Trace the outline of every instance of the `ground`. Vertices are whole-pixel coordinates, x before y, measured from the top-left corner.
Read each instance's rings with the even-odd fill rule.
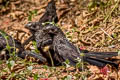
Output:
[[[58,25],[59,25],[66,35],[66,36],[72,43],[81,48],[93,51],[101,51],[103,52],[108,51],[119,51],[120,47],[120,5],[120,1],[118,0],[97,0],[99,1],[93,0],[87,0],[82,1],[78,0],[57,0],[56,2],[57,12],[59,19]],[[25,24],[26,24],[30,21],[38,21],[44,12],[45,11],[45,7],[49,1],[50,0],[9,0],[3,5],[2,0],[0,0],[0,29],[5,31],[6,32],[10,35],[23,43],[31,34],[28,30],[24,28]],[[116,76],[118,75],[116,74],[120,75],[120,70],[116,71],[116,73],[114,69],[107,73],[106,75],[101,72],[101,69],[99,69],[95,66],[89,66],[89,70],[80,72],[76,70],[77,71],[71,71],[71,68],[66,69],[65,67],[46,67],[45,65],[41,65],[29,63],[31,64],[28,64],[33,66],[33,68],[32,72],[27,71],[25,71],[29,73],[29,77],[23,76],[31,80],[33,80],[33,74],[31,76],[31,73],[36,73],[34,75],[38,73],[41,80],[53,80],[60,79],[67,80],[67,78],[71,78],[72,76],[72,80],[77,80],[82,78],[82,74],[84,78],[91,79],[99,80],[110,79],[117,80],[120,76]],[[16,66],[20,67],[21,70],[17,69],[18,73],[19,72],[23,71],[25,74],[24,69],[27,69],[26,63],[22,65],[23,64],[19,65],[21,64],[16,62],[14,67]],[[31,48],[31,44],[30,44],[26,46],[26,50]],[[106,66],[103,71],[107,70]],[[0,65],[0,69],[3,69],[2,65],[1,67]],[[8,74],[10,75],[9,71]],[[7,64],[2,64],[5,65]],[[13,71],[14,73],[14,68]]]

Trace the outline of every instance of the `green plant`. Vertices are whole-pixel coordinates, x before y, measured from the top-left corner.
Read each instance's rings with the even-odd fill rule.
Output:
[[[69,68],[70,67],[70,63],[68,59],[66,59],[64,63],[65,64],[65,68]]]
[[[32,43],[34,48],[36,49],[32,50],[36,53],[40,53],[37,47],[37,45],[36,41],[33,41]]]
[[[5,38],[6,42],[6,48],[2,49],[5,50],[7,50],[9,53],[11,61],[13,59],[14,61],[16,57],[15,56],[15,42],[13,38],[12,37],[13,45],[14,46],[10,46],[8,40],[9,40],[9,36],[3,31],[0,30],[0,34]]]
[[[120,51],[118,51],[118,56],[120,56]]]
[[[87,78],[85,74],[83,73],[86,72],[85,69],[85,64],[84,66],[85,63],[83,59],[85,55],[85,54],[80,52],[79,48],[77,46],[78,51],[80,54],[80,59],[79,57],[75,60],[77,60],[76,69],[82,70],[82,72],[80,76],[82,79],[83,80],[87,80]]]
[[[89,11],[90,11],[95,8],[98,7],[99,7],[103,8],[105,5],[105,3],[100,0],[91,0],[93,1],[89,2],[88,7]]]
[[[10,58],[6,61],[5,66],[6,64],[5,68],[2,69],[0,75],[0,77],[5,76],[5,78],[8,80],[12,79],[16,78],[14,79],[19,78],[25,78],[26,73],[27,75],[31,75],[32,73],[31,72],[33,63],[29,62],[27,62],[23,61],[25,60],[21,61],[21,63],[17,63],[17,60],[15,54],[16,53],[15,50],[15,42],[16,41],[12,40],[13,42],[13,46],[10,46],[8,41],[10,37],[3,31],[0,31],[0,33],[4,38],[6,41],[6,48],[3,50],[7,50],[9,52]],[[24,73],[24,71],[22,71],[18,72],[20,73],[16,73],[16,71],[14,69],[16,64],[23,64],[28,67],[27,68]],[[1,63],[3,63],[2,61]]]
[[[28,16],[28,21],[32,21],[32,18],[37,15],[37,10],[31,10],[33,11],[29,11]]]
[[[37,74],[38,73],[34,74],[33,78],[35,79],[33,80],[38,80],[39,79],[39,75]]]
[[[61,80],[72,80],[72,76],[70,75],[68,75],[66,76]]]

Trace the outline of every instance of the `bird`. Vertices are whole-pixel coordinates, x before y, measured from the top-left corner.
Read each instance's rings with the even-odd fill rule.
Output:
[[[39,21],[33,22],[28,22],[25,26],[26,29],[29,29],[32,34],[33,35],[29,37],[23,44],[23,46],[27,45],[29,42],[35,39],[34,36],[35,32],[36,32],[41,29],[43,28],[43,23],[50,22],[52,22],[57,23],[58,21],[58,17],[56,11],[55,1],[53,0],[51,0],[46,7],[45,12],[41,18],[40,17]]]
[[[89,63],[92,64],[99,66],[104,66],[108,63],[116,65],[116,64],[110,61],[105,60],[105,58],[108,58],[113,56],[117,56],[119,54],[116,52],[94,52],[86,50],[77,49],[73,44],[68,41],[61,29],[55,26],[54,26],[51,24],[45,26],[41,23],[52,22],[57,23],[58,21],[57,13],[56,12],[56,8],[54,0],[51,0],[48,4],[46,8],[45,12],[41,18],[40,17],[39,21],[33,22],[29,22],[29,23],[25,25],[25,28],[29,29],[33,35],[27,40],[24,43],[24,45],[28,44],[30,40],[36,40],[38,49],[42,52],[43,56],[44,55],[44,51],[42,50],[44,46],[49,45],[50,45],[50,52],[52,56],[55,63],[56,64],[58,65],[62,63],[67,59],[69,59],[71,65],[75,65],[77,61],[73,59],[76,59],[79,55],[80,57],[80,53],[84,53],[85,57],[83,59]],[[53,33],[52,31],[53,29]],[[47,56],[46,58],[48,58]]]
[[[46,7],[45,12],[41,18],[40,17],[39,21],[33,22],[28,22],[25,26],[25,28],[29,29],[32,34],[33,35],[29,37],[23,44],[23,46],[27,45],[30,41],[32,41],[36,40],[36,42],[41,42],[39,43],[41,44],[37,43],[38,50],[39,49],[41,54],[46,58],[49,63],[50,60],[49,53],[44,51],[43,49],[45,45],[51,44],[52,40],[50,36],[51,35],[49,35],[42,33],[43,23],[50,22],[52,22],[57,23],[58,21],[58,17],[56,11],[55,1],[53,0],[51,0]],[[40,37],[36,38],[36,35],[38,35],[42,37],[42,40]]]
[[[107,64],[113,65],[114,67],[118,67],[118,64],[115,63],[111,61],[105,59],[105,58],[109,58],[114,56],[118,56],[118,53],[116,52],[94,52],[86,50],[82,50],[78,48],[69,41],[66,37],[62,30],[57,26],[53,24],[49,24],[49,23],[45,25],[46,26],[42,28],[44,29],[42,29],[44,33],[48,34],[52,37],[53,41],[51,45],[50,52],[54,61],[55,61],[54,64],[59,65],[60,65],[68,59],[70,63],[70,65],[75,66],[77,62],[76,58],[77,60],[77,58],[83,59],[84,62],[88,62],[90,64],[95,65],[99,67],[103,67]],[[81,58],[81,53],[84,53],[84,56]],[[39,43],[39,42],[40,41],[36,42]],[[39,35],[38,36],[39,38]]]
[[[13,53],[15,51],[16,53],[16,48],[17,48],[22,51],[23,50],[24,50],[21,43],[17,40],[13,38],[9,35],[3,31],[1,29],[0,31],[0,51],[5,50],[5,53],[4,54],[0,54],[0,58],[3,60],[4,59],[9,59],[10,57],[10,53]]]
[[[39,63],[45,63],[46,61],[46,59],[42,56],[39,54],[35,54],[34,52],[30,51],[24,49],[22,44],[20,44],[22,43],[17,40],[13,38],[9,35],[3,31],[0,30],[0,60],[7,60],[12,56],[14,55],[11,55],[11,53],[15,52],[15,55],[14,56],[21,57],[19,58],[26,59],[30,57],[31,59],[31,57],[35,59],[35,61],[37,61]],[[18,52],[17,53],[16,48],[18,48]]]
[[[52,22],[57,23],[58,21],[58,17],[56,11],[55,1],[53,0],[51,0],[46,7],[45,13],[43,15],[39,20],[39,23],[50,22]]]

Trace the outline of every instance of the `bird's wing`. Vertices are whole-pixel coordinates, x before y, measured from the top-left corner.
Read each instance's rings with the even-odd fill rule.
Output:
[[[74,65],[75,67],[75,65],[77,61],[76,62],[77,57],[80,57],[79,53],[70,47],[64,44],[60,44],[56,46],[55,47],[55,53],[61,57],[64,61],[68,59],[70,63],[70,65]]]

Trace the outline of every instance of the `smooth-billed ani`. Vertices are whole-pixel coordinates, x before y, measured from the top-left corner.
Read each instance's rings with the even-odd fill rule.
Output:
[[[53,24],[46,24],[44,28],[43,26],[42,33],[43,33],[49,35],[47,34],[51,35],[48,37],[51,37],[53,42],[52,43],[50,49],[53,60],[55,60],[55,62],[58,62],[53,64],[59,64],[57,63],[62,64],[67,58],[70,62],[70,65],[74,65],[75,66],[77,62],[76,58],[77,60],[77,58],[81,58],[80,54],[83,53],[84,53],[84,56],[82,57],[83,61],[87,62],[93,65],[95,65],[101,67],[105,66],[106,64],[110,64],[116,66],[114,67],[118,67],[119,66],[111,61],[109,61],[101,58],[106,58],[116,56],[118,56],[118,53],[116,52],[92,52],[85,50],[78,49],[78,48],[68,41],[68,40],[63,32],[60,28]],[[40,45],[41,43],[42,45],[41,39],[45,37],[44,35],[44,37],[38,34],[42,34],[39,32],[38,32],[35,39],[36,39],[38,47],[39,49]],[[46,41],[48,40],[43,40]]]
[[[27,39],[29,40],[26,40],[23,44],[23,46],[27,44],[31,41],[35,39],[34,36],[35,32],[42,29],[43,27],[42,23],[48,22],[52,22],[57,23],[58,21],[58,19],[56,11],[55,1],[53,0],[51,0],[46,7],[45,12],[41,18],[40,17],[39,21],[35,22],[29,22],[29,23],[25,25],[25,28],[29,29],[32,34],[32,36]]]

